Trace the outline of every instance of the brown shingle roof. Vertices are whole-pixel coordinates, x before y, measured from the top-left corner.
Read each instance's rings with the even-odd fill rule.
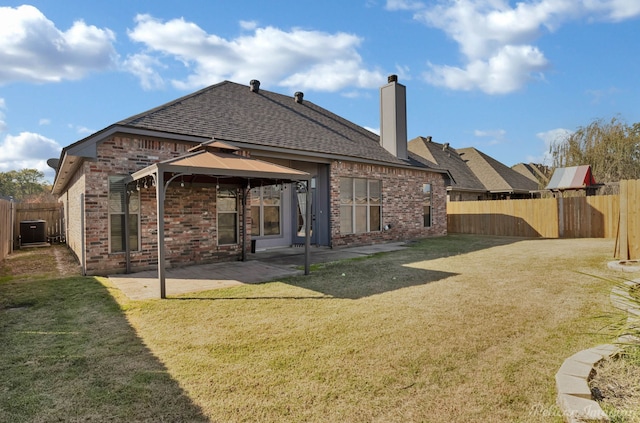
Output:
[[[526,192],[538,189],[538,184],[489,156],[472,147],[467,148],[456,149],[460,156],[467,164],[472,171],[490,192]]]
[[[458,154],[456,150],[445,144],[440,144],[429,139],[431,138],[418,137],[408,142],[408,150],[412,153],[420,157],[419,160],[429,166],[448,170],[453,179],[451,182],[451,187],[457,190],[480,191],[486,191],[485,187],[480,180],[476,177],[467,164]]]
[[[264,90],[254,92],[247,86],[228,81],[224,81],[158,107],[118,122],[119,126],[157,131],[173,134],[197,136],[249,144],[259,147],[272,147],[307,152],[330,154],[402,165],[412,164],[396,158],[379,144],[379,136],[307,100],[297,103],[292,96],[287,96]]]

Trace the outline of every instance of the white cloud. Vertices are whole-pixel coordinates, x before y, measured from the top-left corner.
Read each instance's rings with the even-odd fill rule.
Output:
[[[528,158],[530,162],[535,162],[550,165],[552,164],[553,158],[551,154],[551,148],[567,139],[573,132],[567,129],[561,128],[556,128],[548,131],[536,133],[536,135],[544,144],[544,153],[537,157]]]
[[[77,128],[76,126],[76,132],[79,134],[83,135],[87,135],[95,133],[96,131],[86,127],[82,126],[78,126]]]
[[[110,29],[101,29],[77,20],[67,31],[61,31],[36,8],[27,4],[16,8],[0,7],[0,84],[16,81],[39,82],[58,82],[65,79],[79,79],[89,72],[112,68],[115,64],[117,57],[113,44],[116,36]]]
[[[4,98],[0,98],[0,133],[5,131],[7,127],[3,110],[5,110],[6,106]]]
[[[636,17],[640,15],[640,3],[636,0],[583,0],[585,9],[593,14],[595,18],[599,18],[615,22]]]
[[[68,124],[67,127],[72,130],[73,130],[78,134],[83,135],[87,135],[95,133],[96,131],[92,129],[80,125]]]
[[[474,60],[468,63],[465,68],[450,66],[439,66],[430,64],[431,71],[424,74],[426,80],[436,86],[443,86],[456,90],[470,90],[479,89],[488,94],[506,94],[520,89],[526,82],[537,77],[542,78],[541,72],[546,69],[548,63],[545,57],[537,48],[529,46],[513,46],[507,45],[487,60]]]
[[[416,10],[420,9],[424,7],[423,3],[419,1],[405,0],[387,0],[385,7],[388,10],[394,11],[395,10]]]
[[[57,158],[60,156],[61,148],[57,142],[37,133],[23,132],[15,136],[11,135],[6,135],[0,143],[0,172],[5,172],[11,170],[19,170],[27,168],[36,169],[43,172],[50,173],[51,169],[45,162],[50,158]]]
[[[123,62],[122,67],[134,75],[139,78],[142,88],[146,90],[150,90],[162,88],[165,83],[162,77],[155,69],[157,67],[164,67],[158,59],[147,54],[140,53],[131,55]]]
[[[258,23],[255,21],[247,21],[241,20],[239,23],[241,28],[244,30],[250,31],[254,30],[258,27]]]
[[[51,124],[51,119],[47,118],[41,118],[39,121],[39,125],[47,125]]]
[[[424,76],[429,83],[457,90],[480,90],[490,94],[506,94],[522,88],[529,80],[541,78],[541,74],[548,66],[548,60],[534,43],[539,37],[556,29],[566,21],[577,19],[616,21],[632,18],[640,15],[640,2],[625,0],[522,0],[512,6],[512,2],[505,0],[445,0],[433,5],[426,6],[415,13],[415,19],[444,32],[459,45],[464,61],[463,66],[439,65],[429,64],[430,70]],[[401,7],[406,2],[388,0],[387,8],[391,10],[410,9]]]
[[[491,146],[496,145],[503,143],[505,139],[506,131],[502,129],[488,130],[474,130],[474,136],[484,138],[489,138],[487,144]]]
[[[485,137],[502,138],[506,135],[506,131],[503,129],[497,129],[495,130],[474,130],[474,135],[477,137]]]
[[[197,88],[228,79],[244,83],[257,78],[266,86],[274,84],[300,89],[335,91],[351,86],[366,88],[377,87],[384,79],[384,73],[378,70],[370,70],[365,67],[357,50],[362,40],[354,34],[340,33],[330,34],[322,32],[296,29],[285,31],[272,27],[257,28],[250,34],[227,40],[216,35],[207,33],[194,23],[179,18],[164,22],[149,15],[137,15],[135,28],[128,32],[130,39],[144,44],[147,56],[153,54],[158,62],[153,63],[148,57],[141,67],[130,69],[135,75],[153,75],[153,69],[167,57],[175,59],[191,72],[185,79],[171,81],[175,87],[186,90]]]

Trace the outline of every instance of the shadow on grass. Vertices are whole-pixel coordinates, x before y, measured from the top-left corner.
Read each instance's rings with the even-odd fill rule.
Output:
[[[171,376],[163,365],[150,351],[129,324],[124,314],[105,286],[96,279],[87,276],[53,280],[11,280],[0,283],[0,377],[2,381],[0,392],[0,421],[24,422],[77,421],[149,421],[158,422],[177,421],[204,422],[209,421]]]
[[[310,274],[277,279],[280,282],[315,292],[320,295],[248,296],[236,295],[226,296],[227,292],[218,291],[219,295],[207,296],[190,295],[169,298],[179,300],[311,300],[336,298],[347,299],[358,299],[406,288],[428,284],[457,275],[457,273],[429,270],[427,261],[447,257],[461,255],[485,249],[507,245],[524,240],[526,238],[461,235],[450,235],[445,237],[424,239],[407,243],[408,248],[399,251],[381,252],[373,254],[353,253],[351,249],[324,250],[315,256],[311,255],[313,266]],[[298,249],[298,254],[296,250],[274,251],[255,255],[256,259],[265,263],[292,266],[304,266],[304,249]],[[418,262],[427,264],[427,268],[416,268],[412,265]]]
[[[512,244],[523,240],[522,238],[504,237],[453,235],[444,237],[425,239],[408,243],[408,248],[398,251],[384,252],[353,259],[334,261],[317,267],[310,275],[286,278],[283,282],[295,286],[311,290],[333,298],[358,299],[406,288],[429,284],[458,274],[428,269],[428,261],[453,256],[470,253],[480,250]],[[410,267],[416,262],[427,263],[427,268]]]

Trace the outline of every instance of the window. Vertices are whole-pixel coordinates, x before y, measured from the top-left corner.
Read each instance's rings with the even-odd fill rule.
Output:
[[[381,231],[381,218],[382,200],[381,191],[381,181],[377,180],[370,180],[362,178],[341,178],[340,185],[340,223],[341,233],[361,233],[377,231]]]
[[[128,193],[124,181],[126,176],[109,176],[109,232],[110,252],[114,253],[126,251],[125,220],[125,202],[128,198],[129,248],[132,251],[139,251],[140,201],[139,191],[133,191]]]
[[[233,244],[237,244],[238,240],[238,203],[237,190],[234,188],[219,188],[217,195],[217,213],[218,229],[217,227],[218,241],[218,245]]]
[[[431,201],[432,199],[431,184],[423,184],[423,227],[432,227]]]
[[[251,189],[251,215],[252,219],[251,234],[254,236],[272,236],[281,234],[281,205],[282,185],[270,185],[272,186],[258,187]]]

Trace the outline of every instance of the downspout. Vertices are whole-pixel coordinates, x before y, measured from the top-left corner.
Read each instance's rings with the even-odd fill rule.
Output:
[[[85,201],[84,203],[85,194],[81,192],[80,197],[80,215],[81,223],[80,221],[81,229],[81,261],[82,275],[86,276],[86,238],[85,215]]]

